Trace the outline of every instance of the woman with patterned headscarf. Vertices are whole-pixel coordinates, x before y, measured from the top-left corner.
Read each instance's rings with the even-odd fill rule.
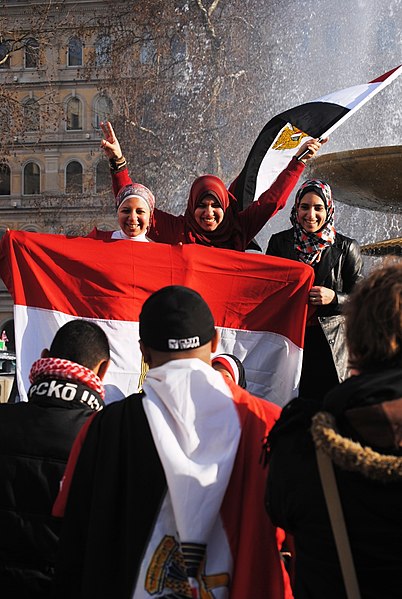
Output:
[[[346,378],[348,369],[348,357],[345,343],[342,307],[358,279],[361,278],[362,262],[359,245],[356,241],[337,232],[334,225],[334,205],[330,185],[318,179],[312,179],[304,182],[297,192],[290,218],[293,228],[271,235],[266,254],[304,262],[312,267],[315,272],[314,283],[309,293],[309,302],[315,309],[307,323],[299,394],[308,397],[322,398],[329,389]]]

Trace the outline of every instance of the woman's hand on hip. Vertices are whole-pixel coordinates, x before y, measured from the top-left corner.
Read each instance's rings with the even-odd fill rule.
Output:
[[[309,293],[309,302],[314,306],[321,306],[330,304],[334,302],[336,295],[334,290],[327,288],[323,286],[313,286]]]

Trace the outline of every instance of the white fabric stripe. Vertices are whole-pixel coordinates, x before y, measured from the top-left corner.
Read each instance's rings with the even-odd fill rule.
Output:
[[[258,332],[218,327],[221,339],[216,353],[230,353],[235,355],[242,361],[246,371],[248,390],[253,394],[267,399],[283,407],[297,392],[303,351],[284,336],[269,332]],[[61,326],[74,318],[61,312],[16,305],[14,309],[18,386],[22,399],[26,401],[26,393],[29,387],[28,375],[33,362],[39,358],[43,348],[49,348],[54,335]],[[92,319],[107,333],[111,347],[111,365],[105,379],[106,403],[120,399],[137,391],[141,365],[141,357],[138,344],[139,334],[138,322]]]
[[[145,397],[143,403],[155,444],[165,472],[178,534],[181,542],[207,543],[219,512],[232,470],[240,437],[240,421],[229,388],[221,375],[210,366],[198,359],[183,359],[171,361],[164,365],[150,370],[144,384]]]
[[[105,332],[109,340],[111,351],[111,364],[104,380],[106,396],[105,403],[109,403],[136,392],[138,388],[138,384],[141,367],[141,356],[138,343],[139,335],[139,323],[114,320],[88,319],[85,320],[96,322]],[[45,348],[49,348],[55,334],[60,327],[74,318],[61,312],[18,305],[14,305],[14,313],[17,365],[17,380],[21,399],[26,400],[27,391],[30,385],[28,376],[32,363],[40,357],[41,351]]]
[[[216,353],[228,353],[236,355],[242,362],[246,372],[247,390],[252,394],[270,401],[282,407],[292,399],[297,396],[302,364],[303,350],[293,343],[286,337],[276,333],[268,332],[259,332],[217,327],[220,333],[220,344]]]
[[[373,93],[382,83],[375,83],[371,84],[367,83],[354,86],[330,93],[322,97],[312,101],[313,102],[324,102],[337,104],[346,108],[351,109],[359,103],[362,98],[369,94]]]
[[[296,153],[299,145],[311,138],[309,137],[301,138],[298,145],[292,148],[280,149],[272,149],[272,148],[277,140],[282,134],[285,129],[293,127],[289,122],[280,129],[271,146],[267,151],[259,166],[254,197],[254,200],[257,200],[261,194],[271,187],[272,184],[280,173],[287,167],[291,159]]]

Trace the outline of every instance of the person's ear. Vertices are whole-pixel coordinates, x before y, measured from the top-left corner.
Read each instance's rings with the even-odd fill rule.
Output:
[[[211,353],[215,353],[217,350],[218,345],[220,340],[220,335],[218,329],[215,329],[215,332],[213,338],[212,336],[211,345]]]
[[[111,362],[109,358],[108,360],[104,360],[99,363],[97,373],[98,377],[102,380],[103,380],[109,367]]]
[[[144,361],[151,369],[152,363],[151,354],[149,350],[145,345],[141,339],[140,338],[139,343],[140,349],[144,359]]]
[[[41,353],[41,358],[48,358],[49,356],[49,349],[45,348],[44,348]]]

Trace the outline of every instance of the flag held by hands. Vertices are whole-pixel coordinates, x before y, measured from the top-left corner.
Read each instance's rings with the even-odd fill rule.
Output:
[[[234,193],[240,205],[244,208],[259,197],[265,190],[269,188],[278,175],[286,166],[301,144],[309,138],[326,138],[375,95],[397,78],[402,72],[402,65],[365,84],[357,85],[331,93],[315,100],[292,108],[276,116],[267,123],[256,140],[249,154],[244,167],[236,182]]]

